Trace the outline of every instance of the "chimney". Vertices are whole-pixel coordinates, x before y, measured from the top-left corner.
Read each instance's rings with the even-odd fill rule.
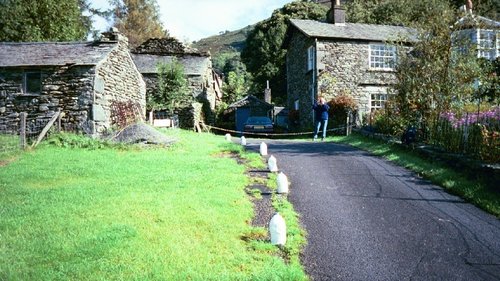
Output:
[[[99,41],[102,42],[126,42],[128,46],[128,38],[119,32],[119,30],[115,27],[111,27],[108,32],[102,32]]]
[[[331,3],[332,7],[329,11],[327,17],[329,23],[332,23],[340,26],[345,25],[345,9],[341,6],[340,1],[341,0],[331,0]]]
[[[271,89],[269,87],[269,81],[267,81],[267,85],[265,90],[264,93],[264,101],[270,104],[271,102]]]
[[[466,3],[465,8],[466,6],[466,12],[473,14],[472,13],[473,5],[471,0],[467,0]]]

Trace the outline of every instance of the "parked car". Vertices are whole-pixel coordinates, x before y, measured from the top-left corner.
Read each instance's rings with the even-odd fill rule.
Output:
[[[272,133],[274,130],[273,123],[271,119],[267,117],[263,116],[252,116],[254,117],[249,117],[245,123],[244,124],[244,130],[245,132],[266,133]]]

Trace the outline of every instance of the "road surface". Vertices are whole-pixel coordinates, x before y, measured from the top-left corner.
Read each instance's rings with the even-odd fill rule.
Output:
[[[328,142],[269,141],[267,154],[276,156],[279,169],[287,175],[291,183],[289,199],[301,217],[301,222],[308,234],[308,243],[303,253],[302,262],[309,276],[314,280],[500,280],[500,220],[436,186],[420,178],[408,170],[394,165],[385,160],[345,145]],[[251,140],[248,147],[258,151],[261,140]]]

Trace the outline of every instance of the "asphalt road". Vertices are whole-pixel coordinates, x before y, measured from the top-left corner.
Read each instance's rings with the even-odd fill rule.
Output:
[[[431,184],[405,169],[362,151],[343,145],[327,142],[266,141],[269,155],[277,157],[278,168],[287,175],[291,184],[289,198],[300,215],[302,224],[308,234],[308,243],[303,253],[302,262],[309,276],[315,280],[500,280],[500,220]],[[261,140],[251,140],[248,147],[257,151]]]

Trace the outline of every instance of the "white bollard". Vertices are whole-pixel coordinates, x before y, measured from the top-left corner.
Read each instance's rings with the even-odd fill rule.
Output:
[[[246,146],[247,145],[246,138],[243,136],[241,136],[241,144],[242,146]]]
[[[267,154],[267,145],[263,142],[261,142],[260,147],[260,153],[262,156],[266,156]]]
[[[269,225],[271,240],[271,244],[276,245],[285,245],[286,241],[286,225],[285,221],[282,216],[278,213],[276,213],[272,218],[270,221]]]
[[[287,177],[284,173],[280,172],[277,177],[277,193],[288,193],[289,191],[289,183]]]
[[[271,173],[272,172],[276,172],[278,171],[277,162],[276,158],[272,155],[271,155],[268,160],[268,167]]]
[[[231,136],[228,132],[225,136],[226,141],[231,141]]]

